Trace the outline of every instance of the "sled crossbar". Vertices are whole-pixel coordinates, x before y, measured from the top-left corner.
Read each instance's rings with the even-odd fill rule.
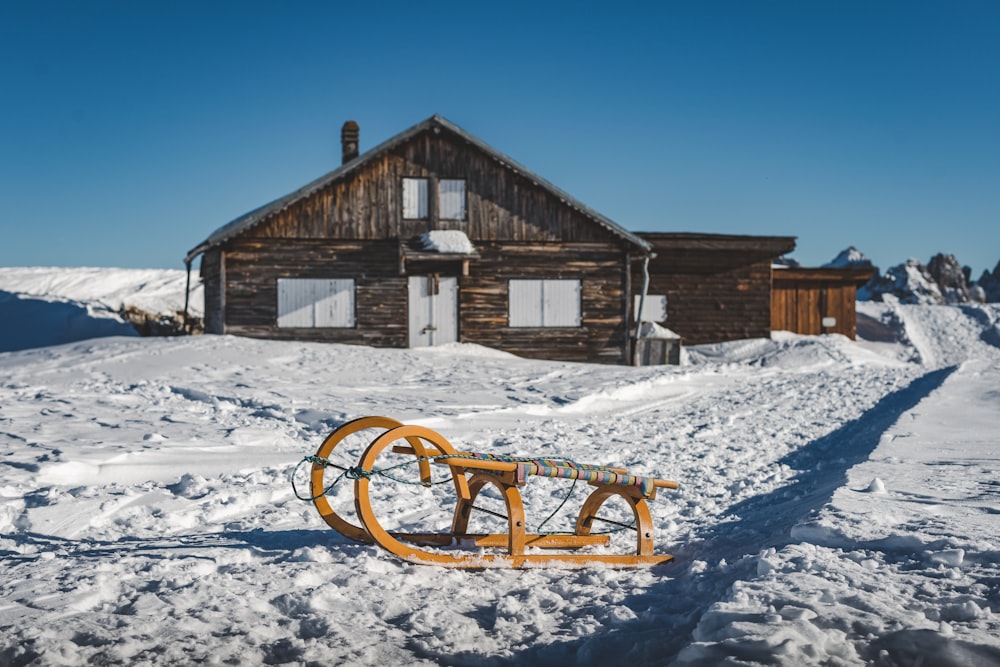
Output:
[[[579,568],[599,564],[621,567],[652,565],[672,560],[672,555],[654,553],[652,520],[647,501],[655,498],[657,489],[677,489],[677,482],[632,474],[623,468],[583,464],[566,459],[520,457],[456,450],[443,436],[423,426],[406,425],[388,417],[370,416],[344,423],[324,440],[315,456],[305,458],[311,463],[311,498],[326,523],[350,539],[364,543],[375,543],[405,560],[416,563],[463,568],[509,567],[554,567]],[[381,525],[370,500],[371,483],[377,476],[404,483],[393,474],[408,461],[418,466],[421,485],[430,486],[433,482],[431,465],[447,467],[457,496],[450,531],[435,533],[404,533],[388,531]],[[572,533],[527,533],[525,511],[519,489],[533,476],[586,482],[594,488],[584,502]],[[344,477],[354,480],[355,510],[361,525],[352,524],[334,511],[325,495],[333,486],[323,475],[332,473],[329,468],[343,471],[334,483]],[[635,553],[564,553],[569,550],[609,548],[611,540],[608,534],[590,534],[595,520],[636,531]],[[348,435],[368,430],[375,434],[355,467],[347,468],[329,463],[330,454]],[[482,511],[499,517],[507,523],[507,532],[474,535],[467,530],[472,511]],[[613,498],[623,500],[633,512],[633,525],[600,517],[596,514],[604,503]],[[486,486],[495,486],[504,500],[506,515],[474,506],[475,499]],[[375,462],[383,452],[402,456],[404,462],[377,469]]]

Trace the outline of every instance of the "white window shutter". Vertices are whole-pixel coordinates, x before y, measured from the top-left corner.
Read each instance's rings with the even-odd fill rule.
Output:
[[[310,327],[314,325],[312,304],[313,300],[311,281],[279,278],[277,282],[278,294],[278,314],[277,323],[279,327]]]
[[[466,220],[466,202],[465,181],[457,179],[440,179],[439,184],[439,218],[450,220]]]
[[[404,178],[402,183],[403,187],[402,197],[403,199],[403,219],[424,219],[428,217],[428,192],[427,179],[421,178]]]
[[[510,280],[508,285],[509,327],[542,327],[542,280]]]
[[[351,327],[355,326],[354,280],[350,279],[333,279],[316,281],[315,327]]]
[[[647,294],[642,305],[642,312],[639,311],[641,295],[635,295],[633,309],[635,314],[633,319],[637,321],[654,322],[664,322],[667,318],[667,308],[668,304],[667,295]]]
[[[279,328],[300,327],[300,328],[333,327],[347,328],[355,326],[355,288],[353,279],[293,279],[279,278],[277,282],[277,291],[278,311],[277,324]]]
[[[543,284],[542,304],[543,322],[542,326],[551,327],[577,327],[581,325],[581,284],[579,280],[545,280]]]

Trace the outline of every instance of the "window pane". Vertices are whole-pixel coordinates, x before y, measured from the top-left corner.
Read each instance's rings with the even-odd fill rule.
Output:
[[[466,217],[466,212],[465,205],[466,201],[465,192],[465,181],[457,179],[441,179],[439,182],[439,216],[441,219],[458,220],[464,220]]]
[[[404,178],[402,195],[403,201],[403,219],[424,219],[428,217],[428,194],[427,179],[419,178]]]

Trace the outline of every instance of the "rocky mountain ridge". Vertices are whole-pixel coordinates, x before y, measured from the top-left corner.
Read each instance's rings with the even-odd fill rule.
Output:
[[[836,258],[823,266],[832,268],[855,267],[872,267],[876,272],[872,279],[858,290],[857,300],[885,301],[894,299],[907,304],[951,304],[1000,302],[1000,261],[991,272],[984,270],[978,280],[972,280],[970,267],[961,265],[953,254],[938,253],[926,264],[912,258],[901,264],[889,268],[882,274],[858,248],[851,246],[838,254]]]

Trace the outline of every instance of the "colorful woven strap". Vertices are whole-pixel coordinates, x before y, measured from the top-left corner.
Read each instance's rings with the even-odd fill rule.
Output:
[[[516,463],[516,479],[518,484],[523,485],[528,475],[579,480],[604,484],[614,484],[635,487],[646,497],[650,496],[654,489],[654,478],[621,473],[604,466],[577,463],[567,459],[538,459],[474,452],[465,454],[475,459]]]

